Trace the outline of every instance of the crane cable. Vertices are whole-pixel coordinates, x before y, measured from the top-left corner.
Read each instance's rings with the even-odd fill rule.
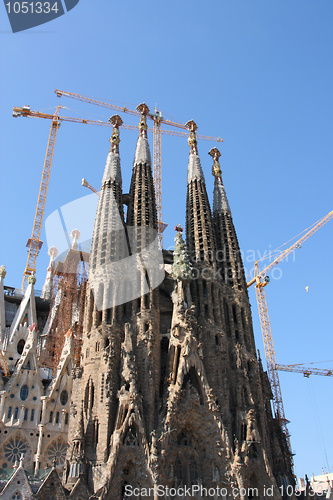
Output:
[[[318,438],[323,460],[325,461],[329,472],[330,472],[330,468],[328,460],[327,453],[323,439],[322,428],[322,427],[319,414],[317,409],[318,407],[316,403],[315,396],[312,385],[312,381],[313,380],[309,379],[309,384],[308,389],[312,406],[315,424]]]
[[[281,248],[285,246],[292,241],[300,236],[304,233],[308,231],[322,220],[322,218],[316,222],[311,225],[307,228],[303,230],[299,233],[285,242],[275,249],[271,251],[266,255],[256,260],[256,262],[261,262],[269,258],[273,259],[276,255],[276,253],[280,254],[281,253],[277,251],[281,249]],[[250,270],[246,277],[247,282],[251,275],[252,277],[252,273],[255,268],[255,266],[253,266]]]

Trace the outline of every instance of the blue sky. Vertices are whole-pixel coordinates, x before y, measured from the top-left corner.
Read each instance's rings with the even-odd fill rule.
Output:
[[[192,118],[198,123],[198,133],[223,137],[221,168],[241,247],[247,257],[254,251],[258,256],[279,246],[332,210],[332,116],[333,5],[331,0],[222,0],[169,2],[135,1],[114,2],[81,0],[71,12],[43,26],[16,34],[11,33],[4,6],[0,7],[1,67],[1,263],[7,266],[6,285],[20,287],[27,256],[25,245],[31,233],[50,124],[46,120],[12,118],[12,107],[28,104],[35,110],[53,112],[58,104],[68,107],[62,114],[104,120],[112,114],[109,110],[54,96],[54,88],[118,102],[132,108],[144,100],[152,109],[156,104],[166,117],[182,123]],[[333,360],[332,319],[332,271],[333,227],[332,220],[307,241],[291,260],[280,265],[281,279],[272,279],[266,291],[277,360],[281,364]],[[295,456],[296,473],[301,476],[321,473],[322,466],[333,470],[332,399],[332,377],[314,377],[307,379],[295,373],[280,373],[280,380]],[[63,123],[58,134],[45,213],[45,218],[64,204],[88,193],[79,184],[84,176],[94,187],[99,188],[109,146],[110,129]],[[175,224],[184,223],[188,150],[186,139],[164,136],[162,143],[164,221],[169,225],[165,232],[164,245],[172,248]],[[137,133],[123,130],[120,143],[124,190],[128,189]],[[212,194],[211,157],[206,153],[216,144],[200,141],[199,152],[206,177],[208,193]],[[46,243],[38,258],[36,288],[42,287],[48,261]],[[254,289],[250,291],[257,346],[264,357]],[[124,123],[137,124],[136,117],[124,116]],[[332,368],[333,361],[317,365]],[[245,262],[249,271],[254,262]]]

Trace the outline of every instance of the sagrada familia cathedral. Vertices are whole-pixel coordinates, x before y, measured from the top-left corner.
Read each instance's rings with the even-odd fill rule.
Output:
[[[25,295],[18,298],[14,289],[4,285],[5,267],[0,268],[0,331],[2,377],[0,383],[0,499],[87,499],[121,500],[127,498],[199,498],[280,499],[282,488],[294,484],[291,455],[285,435],[271,408],[272,392],[255,346],[250,305],[239,246],[221,174],[218,148],[210,149],[214,182],[213,207],[211,211],[196,141],[196,125],[192,120],[186,124],[190,133],[186,209],[186,244],[181,226],[176,226],[175,251],[157,250],[158,224],[146,120],[148,107],[143,103],[138,108],[141,114],[129,193],[123,194],[119,147],[120,116],[114,115],[112,137],[99,195],[90,255],[80,249],[78,231],[72,231],[73,244],[63,259],[56,259],[56,249],[50,249],[51,259],[41,297],[34,293],[35,278],[31,275]],[[126,262],[139,264],[129,272]]]

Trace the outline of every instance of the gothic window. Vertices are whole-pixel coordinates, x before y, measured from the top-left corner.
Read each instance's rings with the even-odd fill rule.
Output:
[[[247,427],[246,423],[242,423],[241,426],[241,441],[245,441],[246,440],[247,432]]]
[[[22,354],[25,344],[25,343],[24,339],[22,339],[18,342],[17,347],[17,352],[20,356]]]
[[[10,441],[4,448],[5,456],[6,460],[15,463],[15,462],[20,460],[22,454],[24,455],[27,451],[27,447],[23,441],[19,438],[15,438]]]
[[[253,442],[250,447],[249,452],[248,454],[250,458],[256,459],[258,456],[258,454],[256,446]]]
[[[67,404],[68,400],[68,392],[65,390],[63,390],[60,395],[60,402],[64,407]]]
[[[62,441],[58,441],[50,445],[47,454],[48,460],[51,464],[54,460],[55,461],[57,466],[64,464],[66,456],[67,448],[67,444],[66,444]]]
[[[56,414],[56,416],[55,423],[58,424],[59,423],[59,419],[60,415],[58,411]]]
[[[94,440],[95,446],[98,442],[99,436],[99,424],[98,419],[95,419],[94,424]]]
[[[174,476],[176,480],[177,485],[186,485],[188,486],[197,484],[200,480],[197,463],[193,455],[193,454],[188,455],[182,454],[181,457],[177,457],[174,466]]]
[[[201,387],[200,380],[194,367],[192,366],[189,371],[185,376],[184,376],[182,389],[189,389],[192,393],[193,395],[194,391],[197,391],[198,395],[200,399],[200,404],[203,405],[203,396]]]
[[[243,329],[245,330],[246,326],[246,322],[244,310],[242,307],[241,312],[241,316]]]
[[[21,494],[19,492],[15,492],[11,497],[12,500],[21,500],[22,498]]]
[[[27,421],[28,417],[28,410],[29,409],[25,408],[24,413],[24,421]]]
[[[19,409],[17,406],[15,409],[14,416],[14,420],[17,420],[18,418]]]
[[[92,381],[90,381],[90,389],[89,400],[90,398],[89,405],[89,406],[91,410],[94,404],[94,385]]]
[[[183,482],[183,474],[182,465],[178,457],[177,459],[174,466],[174,473],[175,477],[177,480],[178,484]]]
[[[67,412],[65,415],[65,425],[68,425],[69,419],[69,415]]]
[[[52,423],[53,421],[53,411],[51,411],[49,417],[49,423]]]
[[[190,482],[191,484],[195,484],[197,483],[199,478],[198,473],[197,465],[195,461],[193,459],[189,464],[189,476]]]
[[[190,437],[187,433],[183,432],[178,436],[177,443],[178,445],[183,446],[189,447],[192,446],[192,441]]]
[[[233,303],[232,307],[233,317],[234,323],[236,326],[238,322],[237,321],[237,316],[236,307]]]
[[[243,405],[247,405],[248,403],[248,394],[246,389],[245,386],[242,390],[242,401]]]
[[[27,385],[23,385],[21,388],[20,393],[20,397],[22,401],[24,401],[28,398],[29,390]]]
[[[34,421],[35,411],[34,409],[31,409],[31,416],[30,420],[33,421]]]
[[[10,419],[12,415],[12,408],[11,405],[8,409],[8,411],[7,418]]]
[[[87,384],[86,384],[84,400],[84,408],[87,413],[88,408],[89,392],[89,380]]]
[[[227,335],[230,339],[231,337],[230,320],[229,316],[229,312],[228,305],[225,299],[223,301],[224,314],[225,318],[225,322],[227,333]]]

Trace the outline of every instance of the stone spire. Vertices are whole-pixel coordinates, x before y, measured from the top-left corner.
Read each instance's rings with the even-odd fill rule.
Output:
[[[133,304],[133,312],[137,313],[136,344],[136,358],[137,366],[138,390],[142,395],[145,411],[143,417],[145,422],[147,437],[152,432],[156,415],[156,402],[159,389],[159,375],[158,370],[160,354],[159,320],[158,305],[158,291],[152,288],[148,270],[143,265],[132,279],[131,287],[134,281],[141,288],[141,298]],[[151,165],[151,158],[147,136],[147,127],[146,118],[149,113],[149,107],[143,102],[136,108],[141,114],[139,126],[139,132],[134,159],[129,197],[127,228],[132,254],[142,257],[148,247],[158,245],[157,220],[157,213],[154,186]]]
[[[123,245],[119,244],[119,239],[124,239],[124,221],[122,197],[122,180],[120,164],[119,147],[119,127],[122,123],[121,119],[118,115],[114,115],[110,120],[113,124],[113,132],[110,141],[111,145],[106,164],[102,181],[102,186],[98,204],[91,249],[90,262],[90,272],[95,271],[102,266],[104,268],[110,263],[120,259],[119,251],[124,251]]]
[[[193,263],[205,263],[210,266],[214,265],[215,261],[215,239],[212,222],[211,211],[207,194],[204,177],[198,153],[196,135],[197,125],[192,119],[184,125],[190,132],[190,136],[188,142],[190,150],[188,166],[187,187],[186,216],[186,234],[187,244],[190,256]]]
[[[232,286],[237,285],[239,288],[246,289],[246,285],[241,255],[236,232],[234,226],[230,209],[222,179],[222,173],[220,168],[219,159],[221,155],[220,151],[216,148],[212,148],[209,152],[214,161],[212,168],[212,174],[215,178],[214,189],[213,214],[216,238],[217,257],[218,265],[221,271],[221,276],[223,281]]]
[[[113,131],[110,140],[111,145],[107,160],[103,178],[102,183],[103,184],[108,181],[113,181],[121,186],[122,184],[122,178],[120,165],[119,146],[120,141],[119,132],[119,127],[124,123],[119,115],[113,115],[109,120],[113,125]]]
[[[144,103],[142,103],[137,106],[137,111],[141,113],[140,122],[138,126],[139,130],[139,136],[137,142],[134,159],[133,165],[140,164],[138,163],[146,164],[151,166],[151,156],[147,136],[147,128],[146,117],[149,112],[149,107]]]
[[[214,159],[214,163],[212,167],[212,174],[215,179],[214,185],[213,208],[213,214],[223,212],[221,211],[230,213],[230,208],[222,180],[222,172],[220,168],[219,159],[221,155],[220,151],[215,147],[210,150],[209,153]]]
[[[157,231],[157,212],[156,207],[154,186],[151,165],[151,156],[147,136],[147,128],[146,117],[149,112],[149,107],[144,103],[142,103],[136,107],[141,114],[139,126],[139,136],[137,142],[134,159],[130,191],[130,197],[127,221],[127,225],[136,227],[149,226]]]
[[[190,148],[190,153],[188,167],[188,172],[187,181],[188,183],[195,179],[201,179],[204,183],[204,177],[198,153],[196,136],[197,126],[196,124],[192,119],[185,124],[186,128],[190,131],[190,135],[188,139],[188,144]]]
[[[42,291],[41,296],[42,299],[51,300],[52,296],[53,288],[53,283],[54,261],[58,254],[58,251],[56,247],[51,247],[48,251],[48,255],[50,256],[49,265],[48,265],[46,278],[44,283]]]

